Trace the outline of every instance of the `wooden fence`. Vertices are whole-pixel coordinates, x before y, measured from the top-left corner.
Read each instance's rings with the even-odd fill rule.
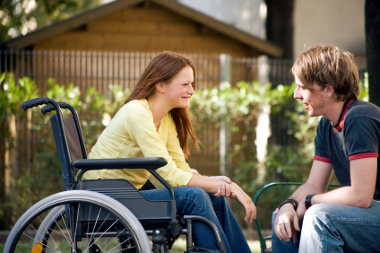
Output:
[[[145,68],[155,54],[139,52],[101,52],[79,51],[0,51],[0,73],[12,73],[17,80],[23,77],[30,77],[37,84],[39,96],[46,96],[48,89],[48,78],[54,78],[56,83],[67,86],[71,83],[78,87],[83,95],[91,86],[101,93],[105,93],[111,84],[116,84],[125,89],[132,89]],[[19,111],[4,118],[0,118],[0,128],[7,126],[9,132],[3,136],[9,137],[0,139],[0,199],[12,202],[12,194],[13,190],[9,183],[14,179],[20,178],[25,170],[32,174],[36,166],[37,151],[41,158],[41,147],[54,149],[53,138],[45,138],[52,135],[49,126],[39,131],[33,128],[33,123],[41,114],[24,113],[20,107]],[[253,81],[258,79],[258,60],[254,58],[232,58],[228,63],[224,62],[225,56],[217,55],[206,55],[188,54],[193,60],[196,67],[196,73],[197,89],[203,89],[220,86],[221,81],[228,81],[233,84],[239,81]],[[197,169],[201,174],[216,175],[220,173],[220,149],[219,144],[221,134],[220,129],[212,124],[200,123],[197,135],[204,147],[201,152],[193,152],[189,160],[190,166]],[[290,71],[291,61],[269,59],[267,62],[269,71],[268,79],[275,86],[279,84],[289,84],[293,82],[293,77]],[[47,157],[45,162],[46,166],[57,166],[53,158]],[[55,188],[55,180],[60,180],[59,175],[54,175],[54,180],[50,180],[49,186]],[[0,92],[4,91],[4,85],[0,82]],[[238,142],[241,136],[237,135],[233,141]],[[272,133],[276,132],[276,124],[272,128]],[[229,72],[228,78],[223,80],[224,75]],[[45,145],[41,145],[41,142],[52,142]],[[89,116],[81,113],[80,118]],[[26,206],[34,201],[30,198],[30,203],[24,203]],[[58,162],[58,156],[54,159]],[[286,144],[286,140],[281,142]]]

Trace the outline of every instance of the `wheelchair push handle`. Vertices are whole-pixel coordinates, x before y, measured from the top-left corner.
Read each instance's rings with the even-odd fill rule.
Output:
[[[42,98],[36,98],[22,103],[22,108],[25,112],[28,109],[35,107],[40,105],[49,104],[49,98],[45,97],[40,97]]]
[[[53,111],[51,110],[56,110],[54,106],[50,104],[51,105],[44,106],[42,109],[41,107],[41,112],[44,116],[47,113]],[[67,103],[63,102],[57,102],[57,104],[58,104],[60,108],[66,109],[70,107],[69,106]]]

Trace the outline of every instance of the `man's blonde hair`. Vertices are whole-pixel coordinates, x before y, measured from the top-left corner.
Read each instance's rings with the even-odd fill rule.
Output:
[[[306,88],[313,92],[312,84],[315,82],[324,89],[328,83],[334,88],[334,93],[336,101],[345,101],[348,99],[357,99],[360,92],[359,78],[357,68],[353,60],[353,55],[350,53],[333,46],[316,46],[308,49],[299,56],[293,65],[292,70],[293,75],[295,75]]]

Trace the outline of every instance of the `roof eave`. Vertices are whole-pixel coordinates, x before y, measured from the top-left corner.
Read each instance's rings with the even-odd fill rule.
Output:
[[[167,0],[150,0],[156,3],[182,15],[186,17],[199,23],[204,24],[213,29],[221,33],[240,41],[245,44],[258,50],[269,55],[276,57],[281,57],[283,50],[279,47],[269,42],[262,40],[223,23],[197,11],[183,5],[175,1]]]
[[[7,48],[12,49],[22,49],[33,45],[37,43],[42,40],[48,39],[52,37],[71,30],[75,29],[84,25],[92,21],[112,13],[117,10],[138,4],[146,0],[125,0],[123,1],[115,1],[105,5],[101,6],[89,11],[75,16],[66,20],[61,21],[47,27],[39,29],[24,36],[21,36],[14,39],[8,41],[4,44]]]

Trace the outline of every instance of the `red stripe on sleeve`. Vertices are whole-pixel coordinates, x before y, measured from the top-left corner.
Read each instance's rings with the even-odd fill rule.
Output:
[[[324,157],[316,156],[314,156],[314,160],[321,161],[327,163],[331,163],[329,159]]]
[[[376,158],[378,157],[378,153],[376,152],[372,152],[374,153],[365,153],[357,154],[349,156],[349,161],[358,159],[367,158],[376,157]]]

